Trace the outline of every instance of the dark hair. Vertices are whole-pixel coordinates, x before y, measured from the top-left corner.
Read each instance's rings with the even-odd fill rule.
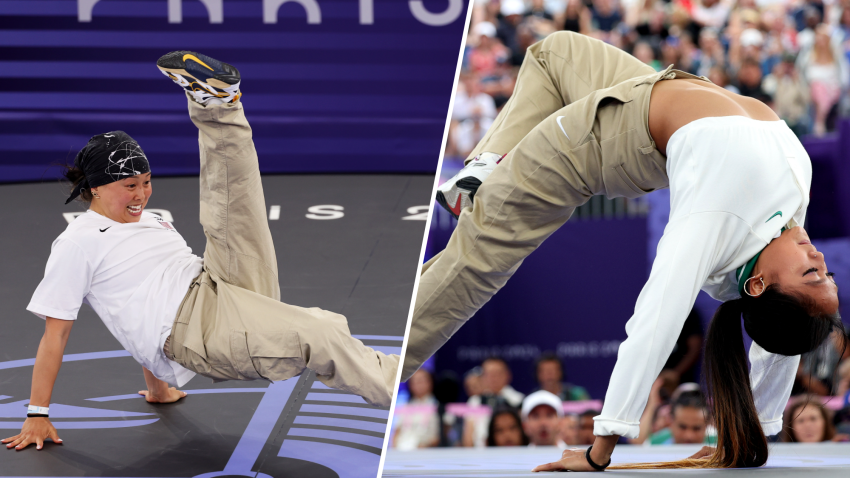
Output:
[[[531,442],[522,427],[522,423],[519,414],[515,409],[508,407],[499,407],[492,413],[488,427],[488,434],[486,444],[489,447],[497,446],[495,442],[495,423],[498,416],[506,414],[512,417],[516,423],[521,435],[521,446],[526,446]]]
[[[486,359],[482,361],[482,365],[487,362],[499,362],[505,366],[509,371],[511,369],[510,368],[506,360],[501,357],[494,355],[487,357]]]
[[[816,408],[820,413],[824,421],[824,432],[821,441],[830,441],[836,434],[835,427],[829,412],[820,401],[820,398],[815,396],[801,396],[794,400],[790,407],[786,409],[783,419],[783,430],[781,436],[782,442],[796,442],[798,441],[792,425],[794,420],[802,411],[807,405]]]
[[[816,311],[816,303],[808,299],[783,293],[777,285],[769,285],[759,297],[746,296],[725,302],[719,306],[709,326],[705,345],[704,360],[705,381],[710,413],[717,431],[717,444],[714,454],[707,459],[688,459],[671,462],[620,465],[624,469],[733,468],[758,467],[764,465],[768,457],[768,443],[760,423],[752,394],[748,371],[748,360],[744,346],[741,319],[743,315],[744,327],[757,344],[769,352],[793,357],[817,348],[834,329],[845,330],[838,313],[830,315]]]
[[[71,186],[68,191],[69,193],[80,183],[86,178],[83,170],[73,165],[61,164],[64,170],[63,175],[67,180],[71,182]],[[89,189],[82,189],[81,193],[76,199],[80,201],[89,204],[93,201],[93,195]]]
[[[534,367],[535,377],[539,371],[539,367],[541,363],[546,362],[554,362],[558,364],[560,370],[562,375],[562,379],[564,379],[564,370],[563,365],[561,361],[556,354],[550,351],[546,351],[539,355],[535,362]]]
[[[671,405],[671,416],[675,416],[676,409],[681,408],[693,408],[703,410],[706,408],[705,401],[701,392],[697,391],[693,391],[689,392],[685,392],[679,395]]]
[[[592,409],[588,409],[579,414],[580,419],[581,418],[588,417],[594,417],[600,414],[601,412],[600,410]]]

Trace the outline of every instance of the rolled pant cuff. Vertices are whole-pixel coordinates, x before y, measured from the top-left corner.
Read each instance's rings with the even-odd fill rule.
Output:
[[[627,422],[619,420],[602,418],[598,416],[594,418],[594,436],[608,436],[613,435],[624,436],[628,438],[638,438],[640,431],[639,422]]]

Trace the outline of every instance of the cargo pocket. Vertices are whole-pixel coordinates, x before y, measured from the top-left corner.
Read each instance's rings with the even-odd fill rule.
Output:
[[[630,198],[634,198],[645,195],[650,192],[654,191],[654,189],[650,189],[646,190],[637,185],[629,176],[624,169],[623,165],[618,165],[614,168],[620,178],[622,183],[634,193],[634,195],[629,195],[623,194],[623,196]]]
[[[233,364],[239,373],[250,379],[264,379],[270,381],[277,381],[286,380],[300,374],[306,366],[302,356],[299,336],[294,331],[261,333],[255,332],[233,331],[231,335],[231,345],[233,356]]]

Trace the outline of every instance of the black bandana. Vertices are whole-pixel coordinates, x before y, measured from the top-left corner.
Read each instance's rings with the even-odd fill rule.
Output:
[[[150,168],[147,158],[137,142],[123,131],[115,131],[94,136],[88,141],[88,144],[77,154],[74,165],[85,173],[85,179],[75,187],[65,204],[67,204],[78,196],[83,189],[97,187],[133,176],[150,172]]]

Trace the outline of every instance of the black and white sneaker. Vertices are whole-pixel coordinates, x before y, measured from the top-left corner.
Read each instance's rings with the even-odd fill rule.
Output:
[[[505,156],[486,152],[478,155],[453,177],[438,187],[436,197],[437,202],[457,219],[462,210],[473,205],[474,197],[479,187]]]
[[[204,105],[234,103],[238,101],[241,96],[239,89],[241,78],[238,70],[231,65],[219,61],[198,53],[189,51],[175,51],[162,56],[156,63],[161,72],[189,92],[197,102]]]

